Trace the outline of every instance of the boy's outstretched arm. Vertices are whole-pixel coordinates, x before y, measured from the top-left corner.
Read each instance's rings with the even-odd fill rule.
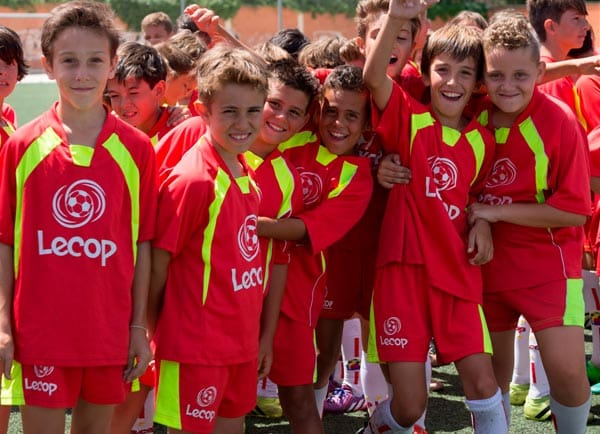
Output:
[[[138,249],[132,289],[132,315],[130,325],[130,335],[128,361],[124,374],[124,379],[129,382],[137,378],[144,373],[148,365],[152,358],[152,353],[148,341],[146,323],[146,311],[148,295],[148,290],[150,283],[151,247],[149,241],[138,243]]]
[[[14,354],[14,346],[11,323],[14,277],[14,270],[13,247],[5,244],[0,243],[0,365],[2,368],[2,372],[7,379],[11,379],[10,373]]]
[[[502,205],[488,205],[480,203],[474,203],[469,206],[469,222],[473,223],[478,219],[484,219],[491,223],[501,221],[523,226],[546,228],[576,226],[581,226],[586,222],[587,216],[583,215],[561,210],[552,206],[547,204],[529,203],[514,203]]]

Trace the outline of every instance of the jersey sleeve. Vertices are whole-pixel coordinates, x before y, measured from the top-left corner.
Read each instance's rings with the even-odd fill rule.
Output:
[[[589,215],[591,208],[590,181],[589,151],[586,137],[580,125],[572,115],[564,118],[560,130],[561,138],[558,153],[550,162],[549,173],[551,185],[558,186],[550,194],[546,202],[549,205],[561,210],[583,215]]]
[[[208,196],[209,182],[196,177],[191,173],[183,171],[174,171],[161,186],[159,191],[157,217],[157,228],[153,246],[168,251],[175,256],[182,250],[185,244],[197,230],[205,226],[206,215],[205,211],[208,206]]]
[[[142,161],[139,168],[140,172],[140,225],[138,238],[138,242],[148,241],[154,238],[155,232],[156,216],[158,192],[158,182],[155,155],[152,146],[148,144],[146,152],[144,152]]]
[[[305,223],[310,241],[312,252],[316,253],[322,251],[340,239],[355,225],[365,212],[372,193],[373,185],[370,168],[370,164],[368,158],[355,158],[348,160],[341,157],[336,160],[336,167],[329,179],[329,184],[325,186],[324,199],[317,207],[303,213],[299,217]]]
[[[576,86],[581,96],[583,113],[588,125],[589,130],[592,130],[600,125],[600,77],[589,75],[579,77],[576,83]]]
[[[590,168],[591,176],[596,177],[600,177],[600,125],[593,129],[588,135],[589,150],[590,164]]]
[[[372,103],[372,125],[378,136],[386,154],[393,153],[400,154],[403,161],[408,161],[408,151],[410,135],[410,125],[411,99],[401,87],[401,86],[394,82],[393,89],[388,102],[384,110],[380,111]]]

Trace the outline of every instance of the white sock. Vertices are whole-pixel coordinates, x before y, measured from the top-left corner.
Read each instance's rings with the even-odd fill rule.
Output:
[[[367,404],[367,410],[371,415],[377,405],[388,397],[388,392],[387,385],[379,364],[367,362],[367,356],[365,352],[362,352],[360,373],[362,386]]]
[[[144,403],[143,414],[138,417],[131,429],[131,433],[145,433],[152,432],[153,427],[154,411],[155,410],[154,403],[154,387],[148,394]]]
[[[324,402],[327,396],[328,385],[327,385],[320,388],[315,388],[314,391],[317,408],[320,417],[323,417]]]
[[[506,434],[508,431],[507,419],[504,410],[502,395],[499,388],[496,393],[491,397],[486,399],[472,400],[466,400],[466,404],[472,414],[473,427],[475,434]]]
[[[511,418],[511,411],[510,396],[509,392],[507,392],[502,394],[502,401],[507,424],[507,426],[510,426]]]
[[[360,379],[360,370],[362,349],[361,330],[360,320],[357,317],[344,322],[341,352],[343,362],[344,372],[343,384],[350,387],[354,396],[361,396],[364,394]]]
[[[531,380],[528,395],[530,397],[536,399],[548,396],[550,393],[550,388],[544,367],[542,362],[540,353],[534,333],[530,333],[529,340],[529,344],[530,366],[531,370],[530,375]]]
[[[270,380],[266,377],[258,381],[257,386],[257,396],[261,397],[272,398],[278,398],[278,392],[277,385]]]
[[[568,407],[559,403],[550,396],[550,406],[557,434],[584,434],[586,431],[587,420],[591,404],[591,393],[588,399],[583,405],[575,407]]]
[[[514,365],[512,378],[511,382],[515,384],[528,384],[530,381],[530,370],[529,347],[529,343],[530,327],[524,317],[520,315],[516,330],[514,346]]]
[[[390,400],[386,399],[378,405],[373,414],[370,418],[368,426],[365,430],[365,434],[413,434],[413,426],[409,427],[403,427],[398,424],[391,414],[390,405]]]

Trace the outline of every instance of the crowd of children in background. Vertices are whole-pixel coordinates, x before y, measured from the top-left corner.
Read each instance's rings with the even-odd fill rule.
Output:
[[[121,42],[112,11],[105,3],[77,0],[58,5],[44,24],[41,39],[43,69],[58,87],[59,101],[21,129],[14,111],[5,101],[28,71],[18,34],[0,25],[0,366],[3,374],[0,398],[0,433],[6,432],[11,406],[20,406],[24,433],[64,433],[66,408],[72,408],[71,433],[151,433],[155,421],[173,432],[242,434],[245,414],[288,418],[293,433],[321,434],[323,412],[368,411],[363,433],[424,433],[428,392],[444,386],[432,380],[432,365],[455,363],[476,433],[508,433],[511,405],[524,405],[525,418],[543,421],[552,418],[558,434],[585,433],[593,393],[600,393],[600,303],[597,254],[600,214],[593,194],[600,194],[600,77],[585,0],[527,0],[527,16],[507,8],[487,19],[467,10],[432,32],[426,10],[438,0],[358,0],[356,38],[329,37],[312,41],[298,29],[282,29],[257,47],[249,47],[224,28],[212,9],[189,5],[175,23],[163,12],[150,13],[141,23],[143,42]],[[592,355],[586,363],[583,331],[586,318],[592,330]]]

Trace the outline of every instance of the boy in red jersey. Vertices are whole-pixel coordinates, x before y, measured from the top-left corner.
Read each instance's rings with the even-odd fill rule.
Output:
[[[0,259],[3,271],[0,285],[2,302],[0,355],[5,378],[2,394],[9,404],[22,405],[23,424],[26,432],[64,433],[65,408],[73,407],[72,431],[78,433],[107,433],[114,405],[124,400],[123,380],[132,381],[144,371],[151,357],[146,334],[146,304],[150,267],[150,240],[153,236],[156,206],[156,176],[154,154],[148,138],[132,127],[109,114],[103,105],[105,84],[114,72],[119,35],[113,24],[114,15],[108,6],[96,2],[76,1],[57,6],[42,28],[42,63],[48,75],[58,83],[59,101],[47,112],[14,133],[2,150],[3,171],[0,183]]]
[[[151,318],[158,318],[154,339],[156,343],[157,389],[155,421],[168,426],[171,432],[243,432],[243,415],[254,407],[256,400],[260,315],[263,298],[264,270],[256,228],[259,209],[259,192],[242,154],[256,138],[261,125],[263,108],[268,87],[266,70],[246,51],[220,47],[208,51],[200,62],[198,78],[200,106],[207,128],[206,134],[188,150],[161,186],[157,221],[158,233],[154,243],[150,307]]]
[[[535,31],[541,43],[541,60],[547,63],[561,61],[567,58],[569,50],[579,48],[583,45],[588,30],[590,26],[586,18],[587,12],[585,0],[527,0],[527,9],[529,20]],[[587,130],[587,123],[582,112],[581,103],[581,96],[575,87],[575,83],[571,76],[566,76],[539,85],[540,90],[558,98],[568,105],[578,118],[583,127]]]
[[[476,433],[507,433],[507,426],[500,391],[493,375],[486,324],[481,312],[482,292],[480,269],[476,266],[491,258],[490,226],[484,221],[477,221],[469,228],[465,208],[482,188],[492,160],[494,140],[477,122],[463,117],[463,111],[481,75],[482,61],[481,33],[478,29],[446,26],[431,35],[423,51],[422,72],[430,89],[431,105],[425,106],[412,99],[385,73],[398,31],[407,20],[417,16],[429,2],[393,0],[365,67],[365,80],[371,91],[373,104],[377,110],[373,119],[385,151],[398,153],[403,163],[412,170],[412,180],[407,186],[397,185],[390,192],[383,220],[373,301],[369,353],[387,364],[393,392],[391,398],[378,406],[370,419],[366,433],[413,433],[413,424],[421,417],[426,405],[425,363],[427,359],[430,339],[435,337],[439,359],[443,362],[454,362],[460,375]]]
[[[0,117],[0,149],[14,130],[15,130],[17,122],[16,115],[12,107],[4,102],[7,97],[12,93],[16,85],[28,72],[28,66],[25,62],[22,45],[19,36],[11,29],[4,26],[0,26],[0,106],[1,110]]]
[[[514,13],[492,23],[484,33],[484,49],[486,58],[485,81],[492,106],[480,115],[481,121],[494,131],[498,142],[493,169],[481,195],[481,202],[471,205],[470,218],[485,219],[493,223],[494,259],[483,267],[484,287],[484,310],[489,323],[494,351],[494,370],[507,402],[509,384],[513,366],[513,346],[515,330],[519,314],[524,315],[535,334],[550,386],[550,406],[557,433],[577,434],[585,432],[591,397],[585,370],[583,323],[584,313],[581,272],[583,237],[583,225],[591,209],[588,152],[584,133],[571,110],[536,89],[536,83],[543,73],[544,65],[540,60],[540,45],[534,31],[522,15]]]

